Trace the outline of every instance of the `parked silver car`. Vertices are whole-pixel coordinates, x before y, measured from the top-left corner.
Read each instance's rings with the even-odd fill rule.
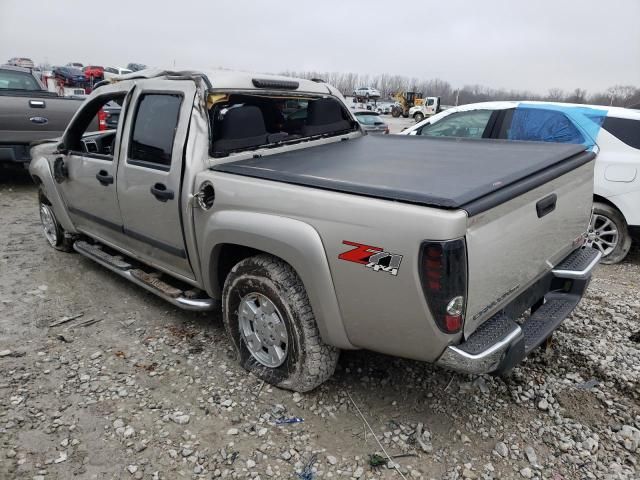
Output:
[[[384,134],[389,134],[389,126],[382,120],[377,112],[373,110],[356,110],[354,114],[356,118],[361,125],[364,130],[369,133]]]

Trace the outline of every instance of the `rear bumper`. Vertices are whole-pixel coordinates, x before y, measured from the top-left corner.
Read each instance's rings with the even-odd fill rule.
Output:
[[[446,368],[466,373],[478,374],[489,373],[503,373],[509,371],[532,351],[549,337],[552,333],[573,310],[580,300],[591,278],[591,273],[602,256],[600,252],[590,248],[582,248],[573,252],[542,278],[505,308],[484,323],[464,342],[458,345],[447,347],[436,363]],[[521,324],[514,321],[529,307],[533,307],[531,316]]]

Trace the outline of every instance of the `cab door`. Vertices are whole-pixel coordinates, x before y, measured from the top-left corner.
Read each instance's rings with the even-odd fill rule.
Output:
[[[181,204],[181,181],[183,169],[185,145],[196,89],[192,81],[170,81],[158,79],[144,82],[144,87],[136,91],[132,100],[132,107],[127,115],[128,135],[122,142],[121,157],[117,175],[117,188],[126,246],[150,264],[165,271],[190,279],[194,277],[189,261],[183,234],[182,215],[189,206]]]
[[[123,127],[120,123],[115,131],[95,132],[86,137],[86,132],[94,129],[94,120],[103,105],[110,101],[116,101],[126,109],[126,90],[111,92],[105,86],[105,93],[93,99],[81,108],[67,129],[64,139],[65,152],[53,156],[53,171],[64,171],[65,177],[59,187],[71,218],[77,229],[90,236],[112,243],[119,243],[122,236],[122,220],[119,208],[115,181],[118,161],[117,146],[123,133]]]

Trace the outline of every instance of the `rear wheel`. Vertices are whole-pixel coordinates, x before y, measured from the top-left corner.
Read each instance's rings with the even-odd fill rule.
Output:
[[[618,263],[624,259],[630,250],[631,244],[631,237],[629,233],[627,224],[621,213],[613,207],[607,204],[599,202],[595,202],[593,208],[593,212],[588,232],[587,244],[601,251],[603,256],[601,262],[605,264],[613,264]]]
[[[424,118],[424,116],[421,112],[417,112],[416,114],[415,112],[413,119],[414,117],[415,122],[417,123],[421,122]]]
[[[52,207],[42,192],[39,192],[39,209],[41,224],[44,236],[50,246],[60,251],[71,252],[73,249],[73,239],[65,234],[64,230],[58,222]]]
[[[222,298],[224,325],[238,353],[240,364],[259,378],[278,387],[300,392],[312,390],[332,376],[338,360],[339,350],[324,343],[321,338],[304,286],[294,270],[286,262],[268,255],[260,255],[243,260],[236,264],[226,279]]]

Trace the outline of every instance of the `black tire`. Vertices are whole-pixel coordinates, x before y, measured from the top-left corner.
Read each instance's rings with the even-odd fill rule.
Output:
[[[315,388],[333,376],[339,355],[339,350],[324,343],[321,337],[303,284],[293,268],[285,262],[273,256],[262,254],[242,260],[234,266],[225,281],[222,299],[223,319],[226,331],[232,340],[237,351],[239,363],[247,370],[266,382],[281,388],[299,392],[306,392]],[[282,365],[275,367],[268,367],[259,362],[249,350],[240,331],[239,316],[240,301],[248,295],[257,293],[264,296],[273,303],[282,315],[288,338],[287,354]]]
[[[39,212],[45,238],[51,247],[64,252],[73,252],[73,245],[75,238],[66,234],[63,228],[58,222],[50,202],[49,201],[40,189],[38,194],[39,202]],[[48,235],[45,230],[46,228],[44,220],[45,215],[49,215],[51,219],[51,222],[48,227],[51,231],[51,235]]]
[[[413,117],[416,123],[418,123],[424,120],[424,115],[420,112],[416,112]]]
[[[607,204],[599,202],[594,202],[593,209],[593,214],[610,220],[615,226],[618,233],[618,240],[614,250],[603,256],[601,260],[602,264],[615,264],[621,262],[627,255],[630,249],[632,243],[632,239],[629,233],[628,226],[622,214],[615,208]],[[590,235],[594,226],[592,222],[590,226]],[[592,239],[590,236],[589,242],[590,244]],[[592,246],[597,247],[597,245]]]

